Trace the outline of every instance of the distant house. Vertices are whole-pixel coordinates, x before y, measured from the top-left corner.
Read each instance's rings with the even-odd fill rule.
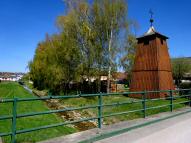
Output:
[[[181,81],[183,83],[191,83],[191,73],[186,73]]]
[[[124,92],[128,90],[127,81],[127,77],[128,77],[126,72],[116,72],[112,73],[110,81],[110,92]],[[107,83],[108,77],[105,73],[105,75],[103,75],[100,77],[101,83],[101,92],[107,92]],[[83,80],[84,78],[87,83],[89,79],[91,82],[92,83],[96,81],[98,79],[95,77],[90,77],[88,80],[87,76],[83,76]]]
[[[121,82],[125,80],[127,80],[127,73],[123,72],[114,72],[113,74],[112,72],[111,79],[110,80],[114,82]],[[103,75],[102,77],[101,75],[101,81],[107,81],[108,77],[107,75]],[[94,79],[95,81],[95,78]]]
[[[124,92],[128,90],[127,82],[128,74],[125,72],[116,72],[112,73],[111,77],[110,81],[111,79],[110,90],[112,92]],[[108,76],[101,76],[101,81],[103,81],[107,82]]]
[[[127,83],[128,74],[125,72],[116,72],[112,74],[111,90],[111,92],[124,92],[128,91],[128,81]]]
[[[23,77],[24,73],[16,73],[4,72],[0,72],[0,81],[18,81]]]
[[[182,80],[180,81],[183,83],[191,83],[191,71],[189,72],[184,75]],[[181,60],[185,62],[191,66],[191,57],[181,57],[179,58],[175,58],[171,59],[173,61],[177,60]]]
[[[127,80],[127,73],[125,72],[116,72],[112,73],[111,77],[111,81],[120,82],[125,81],[123,80]],[[108,77],[107,75],[102,75],[100,80],[103,81],[107,81]],[[90,81],[93,82],[96,80],[96,77],[90,77]],[[85,81],[89,81],[88,80],[87,76],[83,76],[83,79],[85,79]]]
[[[127,80],[128,74],[125,72],[116,72],[112,74],[113,81],[117,82],[119,85],[120,83],[123,84],[127,82]]]

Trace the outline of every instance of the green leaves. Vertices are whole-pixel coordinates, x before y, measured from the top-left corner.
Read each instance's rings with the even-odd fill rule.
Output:
[[[29,65],[30,73],[36,87],[42,89],[46,88],[50,89],[55,92],[67,91],[70,83],[83,80],[87,80],[87,78],[90,83],[90,78],[94,77],[99,80],[102,73],[106,73],[107,70],[112,69],[113,71],[117,69],[118,59],[121,52],[124,52],[126,44],[120,45],[119,43],[122,41],[126,41],[125,38],[127,37],[120,37],[121,33],[128,33],[127,6],[125,0],[96,0],[91,4],[84,0],[78,0],[74,1],[65,1],[68,7],[68,11],[66,15],[62,15],[57,18],[57,25],[61,33],[54,35],[47,35],[44,41],[40,42],[35,52],[35,56]]]
[[[172,66],[173,76],[177,85],[179,86],[181,82],[181,79],[182,81],[184,75],[189,72],[191,71],[191,66],[190,61],[185,60],[187,59],[181,58],[175,58],[177,59],[172,59]]]

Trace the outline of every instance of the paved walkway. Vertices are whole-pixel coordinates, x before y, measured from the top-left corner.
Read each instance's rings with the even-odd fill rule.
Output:
[[[81,132],[75,133],[70,135],[59,137],[45,141],[39,142],[40,143],[75,143],[79,142],[84,141],[89,143],[97,141],[96,143],[154,143],[191,143],[191,108],[188,107],[175,112],[169,112],[161,113],[156,115],[150,116],[144,119],[138,119],[130,121],[127,121],[119,123],[113,125],[105,126],[103,126],[102,130],[97,128]],[[140,126],[140,125],[144,127],[137,128],[133,128],[136,126]],[[164,119],[162,121],[158,121],[162,119]],[[149,123],[153,122],[153,124]],[[186,113],[184,114],[181,113]],[[171,116],[176,116],[174,117]]]
[[[188,113],[177,117],[166,120],[147,126],[142,128],[136,129],[132,131],[125,133],[99,141],[95,142],[98,143],[154,143],[191,143],[191,113]]]

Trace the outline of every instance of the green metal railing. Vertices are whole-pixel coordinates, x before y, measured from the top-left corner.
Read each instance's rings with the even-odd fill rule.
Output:
[[[11,103],[13,104],[12,109],[12,115],[2,116],[0,116],[0,121],[3,120],[12,120],[12,127],[11,132],[4,133],[0,132],[0,137],[9,136],[11,136],[11,142],[14,143],[16,142],[16,135],[19,134],[35,131],[45,129],[71,124],[82,122],[84,121],[97,120],[98,126],[100,129],[102,126],[102,119],[108,117],[115,116],[132,113],[137,112],[142,112],[144,119],[146,116],[146,112],[147,110],[158,109],[164,107],[169,107],[172,113],[174,105],[188,103],[191,107],[191,89],[182,89],[182,90],[170,90],[152,91],[132,92],[118,93],[114,93],[106,94],[108,93],[92,94],[80,94],[76,95],[60,96],[45,96],[43,97],[25,98],[1,99],[0,98],[0,103]],[[17,130],[17,119],[22,118],[33,116],[49,114],[63,112],[76,110],[93,109],[97,108],[98,112],[98,116],[89,118],[86,118],[74,121],[69,121],[43,126],[27,129]],[[52,110],[41,112],[36,112],[21,114],[17,114],[17,102],[35,101],[39,100],[43,101],[53,99],[59,99],[80,98],[84,98],[86,97],[98,97],[98,104],[96,105],[90,105],[81,107],[65,108],[67,109]],[[142,108],[140,109],[133,110],[114,113],[103,115],[103,108],[106,107],[119,106],[121,105],[134,104],[136,103],[142,103]],[[142,98],[138,100],[126,101],[114,103],[107,104],[103,104],[103,99],[101,99],[105,96],[111,96],[124,95],[128,96],[129,95],[134,95],[132,94],[137,94],[142,95]],[[156,101],[159,100],[169,100],[169,104],[161,105],[160,106],[146,107],[146,102],[151,101]],[[159,98],[149,99],[148,100],[147,95],[152,93],[168,93],[169,96],[163,98]],[[182,102],[174,103],[173,100],[178,98],[185,98],[188,100]],[[180,91],[183,92],[183,91],[189,93],[179,96],[173,94],[177,92],[179,93]]]

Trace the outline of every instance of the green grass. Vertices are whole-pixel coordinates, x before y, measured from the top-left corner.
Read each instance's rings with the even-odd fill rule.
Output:
[[[17,142],[22,142],[26,141],[34,142],[57,136],[62,136],[60,135],[71,133],[76,131],[74,128],[66,127],[60,127],[43,130],[20,135],[17,135]],[[17,119],[17,129],[31,128],[49,124],[61,122],[62,120],[54,114],[39,116]],[[9,98],[17,97],[21,98],[27,97],[31,97],[33,96],[26,91],[19,85],[16,83],[0,83],[0,91],[1,95],[0,97]],[[37,112],[49,110],[44,102],[40,101],[35,101],[33,102],[25,102],[19,103],[17,109],[18,113]],[[97,105],[98,101],[97,97],[93,98],[76,98],[60,100],[61,103],[66,107],[79,107],[91,105]],[[112,113],[116,113],[133,110],[142,109],[142,103],[132,103],[134,104],[129,104],[110,107],[103,107],[103,115],[107,115]],[[104,124],[111,124],[116,123],[121,121],[130,120],[143,117],[143,113],[141,111],[139,112],[131,113],[123,115],[119,115],[102,119]],[[107,104],[114,103],[129,101],[140,100],[131,98],[121,95],[117,95],[115,96],[103,96],[103,104]],[[81,113],[81,118],[92,117],[97,117],[98,113],[97,108],[93,109],[89,109],[78,111],[77,112]],[[3,105],[5,103],[0,103],[0,115],[7,115],[12,113],[12,104],[8,105],[9,104]],[[150,101],[146,102],[146,107],[151,107],[169,104],[171,100],[160,100],[158,101]],[[169,106],[167,107],[159,108],[157,109],[147,110],[146,113],[147,116],[163,112],[171,111]],[[11,121],[4,121],[4,123],[0,123],[0,132],[11,131]],[[176,103],[188,100],[184,98],[178,98],[172,102]],[[180,104],[178,105],[174,105],[174,109],[182,108],[186,106],[185,104]],[[5,142],[10,142],[9,138],[4,138]]]
[[[17,135],[17,143],[27,142],[27,143],[31,142],[35,142],[48,139],[51,138],[64,135],[75,132],[77,130],[73,128],[68,126],[60,126],[60,127],[45,129],[28,133],[21,134]],[[37,127],[56,123],[63,122],[63,120],[55,114],[47,114],[49,115],[44,115],[29,117],[21,118],[17,119],[17,130],[19,130]],[[27,91],[21,86],[17,83],[10,82],[6,82],[4,83],[0,83],[0,98],[15,98],[13,97],[24,98],[32,97],[34,96]],[[19,102],[17,105],[17,114],[33,112],[36,112],[45,111],[49,110],[45,102],[39,101],[35,101],[31,102]],[[0,103],[0,116],[8,115],[12,115],[12,103]],[[0,121],[0,133],[10,132],[11,130],[11,120],[7,120],[3,121]],[[3,137],[3,142],[8,143],[10,143],[10,137]]]
[[[143,109],[142,103],[132,103],[134,104],[130,104],[120,105],[111,107],[103,107],[103,115],[107,115],[109,114],[123,112],[133,110]],[[65,106],[70,107],[78,107],[90,105],[97,105],[98,103],[98,99],[96,98],[78,98],[76,99],[71,99],[63,100],[59,101],[62,102]],[[116,123],[121,121],[130,120],[143,117],[143,112],[139,111],[139,112],[132,113],[104,118],[104,124],[111,124]],[[136,99],[130,98],[122,95],[119,95],[115,96],[104,96],[103,99],[103,104],[117,103],[120,102],[133,101],[138,100],[140,99]],[[162,99],[158,101],[147,101],[146,103],[146,107],[152,107],[170,104],[170,100],[166,100]],[[146,111],[146,114],[147,116],[155,114],[162,112],[165,112],[170,111],[170,106],[166,106],[168,107],[164,107],[156,109],[151,109]],[[80,113],[84,116],[89,117],[93,117],[97,116],[98,111],[95,107],[95,109],[90,109],[82,110]],[[177,99],[172,102],[175,103],[182,102],[188,100],[184,98],[177,98]],[[174,105],[173,110],[180,108],[187,106],[184,104],[177,104],[179,105]]]
[[[68,99],[60,100],[60,101],[64,106],[69,107],[80,107],[90,105],[97,105],[98,103],[98,99],[96,98],[71,98],[73,99]],[[109,114],[127,111],[139,109],[143,108],[142,103],[132,103],[134,104],[129,104],[110,107],[104,107],[103,110],[103,115],[107,115]],[[143,117],[143,113],[141,112],[134,112],[136,113],[132,113],[123,115],[114,116],[106,118],[104,118],[104,124],[111,124],[122,121],[135,119],[137,118],[141,118]],[[139,100],[137,99],[130,98],[122,95],[118,95],[116,96],[111,96],[103,97],[103,104],[108,104],[122,102],[126,101]],[[78,111],[77,112],[81,113],[81,116],[85,118],[86,117],[95,117],[98,115],[98,111],[95,107],[95,109],[89,109]],[[157,101],[148,101],[146,104],[147,108],[150,107],[160,106],[163,105],[170,104],[170,101],[168,100],[161,100]],[[155,114],[162,112],[165,112],[170,111],[170,106],[166,106],[168,107],[164,107],[156,109],[151,109],[146,111],[146,114],[147,116]],[[188,100],[184,98],[177,98],[177,99],[172,102],[175,103],[182,102]],[[174,105],[173,110],[187,106],[184,104],[180,104],[178,105]]]

